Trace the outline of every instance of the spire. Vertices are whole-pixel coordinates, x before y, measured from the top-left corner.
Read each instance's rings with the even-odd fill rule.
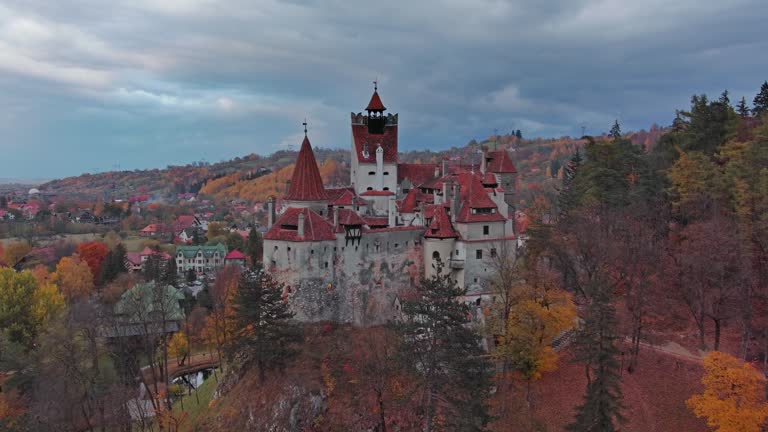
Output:
[[[374,79],[374,92],[366,109],[368,112],[375,111],[385,111],[386,109],[381,100],[379,96],[377,91],[377,87],[378,81]]]
[[[308,138],[306,135],[306,120],[305,122],[305,136],[298,155],[292,176],[289,190],[285,198],[286,200],[301,201],[319,201],[328,199],[328,196],[324,188],[315,157]]]

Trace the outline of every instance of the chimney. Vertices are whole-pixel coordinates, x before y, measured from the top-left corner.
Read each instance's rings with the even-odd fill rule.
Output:
[[[305,233],[305,224],[304,226],[305,221],[304,212],[302,211],[298,216],[298,236],[300,237],[304,237]]]
[[[338,209],[339,208],[335,207],[333,209],[333,223],[335,227],[338,227],[339,223],[339,218]]]
[[[440,168],[436,163],[434,171],[434,178],[438,178],[440,175]]]
[[[487,149],[484,145],[482,148],[482,156],[480,168],[480,172],[484,175],[486,173],[487,165]]]
[[[395,196],[392,195],[388,197],[388,227],[392,227],[396,226],[395,203]]]
[[[443,202],[448,202],[449,198],[449,194],[450,182],[449,180],[445,180],[444,182],[443,180]]]
[[[457,183],[453,189],[454,193],[452,202],[451,213],[451,219],[453,223],[455,223],[457,215],[459,211],[460,205],[460,188],[461,190],[460,184]]]
[[[275,221],[275,211],[274,198],[270,196],[267,200],[268,225],[267,228],[271,228]]]
[[[444,177],[447,173],[447,161],[444,157],[442,160],[442,174]]]

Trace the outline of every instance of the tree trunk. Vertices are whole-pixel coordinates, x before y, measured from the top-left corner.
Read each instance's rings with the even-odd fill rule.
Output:
[[[719,351],[720,340],[721,334],[721,320],[719,319],[713,319],[715,327],[715,334],[714,349],[715,351]]]

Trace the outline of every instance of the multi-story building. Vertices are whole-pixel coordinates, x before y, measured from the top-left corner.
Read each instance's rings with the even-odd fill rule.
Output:
[[[332,320],[366,325],[387,321],[398,316],[399,297],[425,276],[429,277],[438,269],[450,273],[460,285],[468,290],[466,301],[480,303],[483,299],[492,300],[491,283],[494,277],[494,261],[503,249],[506,257],[515,248],[513,195],[516,170],[506,151],[485,151],[477,166],[457,164],[401,164],[398,160],[398,114],[384,114],[385,109],[376,87],[365,113],[352,113],[351,186],[346,188],[328,189],[324,187],[306,130],[282,212],[277,214],[274,200],[268,200],[268,230],[264,236],[264,264],[285,286],[285,297],[299,318],[305,320]]]
[[[198,275],[214,273],[225,264],[225,257],[227,254],[227,247],[220,243],[215,245],[201,246],[177,246],[175,256],[177,271],[180,275],[186,273],[190,270],[195,271]]]

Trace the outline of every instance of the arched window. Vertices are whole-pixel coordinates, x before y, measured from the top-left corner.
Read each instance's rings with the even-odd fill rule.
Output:
[[[440,253],[438,251],[434,251],[432,255],[432,259],[435,260],[439,260],[440,258]]]

